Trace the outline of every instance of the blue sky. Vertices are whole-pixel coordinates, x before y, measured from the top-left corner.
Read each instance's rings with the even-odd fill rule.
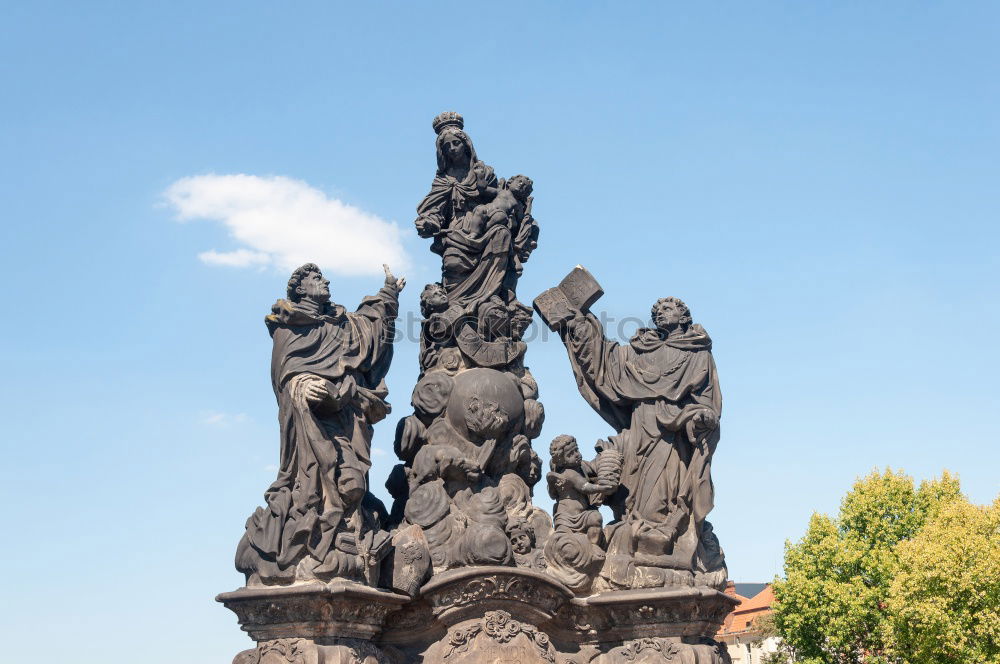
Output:
[[[998,490],[998,221],[1000,217],[1000,9],[993,3],[501,3],[475,10],[467,3],[4,3],[0,25],[0,146],[5,219],[0,286],[8,303],[0,373],[7,573],[0,610],[10,661],[36,656],[86,662],[224,662],[250,642],[212,596],[242,583],[231,562],[244,522],[273,478],[278,451],[276,408],[268,377],[270,342],[261,319],[284,290],[288,263],[314,250],[332,280],[333,298],[351,307],[379,287],[383,259],[409,278],[402,315],[415,316],[421,285],[436,279],[439,261],[411,230],[414,210],[434,175],[432,117],[444,109],[460,111],[481,157],[503,176],[532,176],[541,238],[518,288],[526,302],[582,262],[607,291],[597,306],[614,319],[645,318],[658,296],[680,295],[713,337],[725,401],[713,520],[737,581],[765,581],[780,571],[783,540],[801,536],[811,511],[833,511],[856,476],[890,464],[923,479],[950,468],[975,502],[991,502]],[[533,342],[527,355],[548,414],[538,451],[557,433],[574,433],[586,447],[610,431],[577,394],[563,349],[553,338]],[[416,344],[401,340],[388,380],[395,411],[376,431],[372,482],[377,492],[392,465],[391,437],[416,377]],[[362,253],[348,250],[342,239],[352,231],[372,240]]]

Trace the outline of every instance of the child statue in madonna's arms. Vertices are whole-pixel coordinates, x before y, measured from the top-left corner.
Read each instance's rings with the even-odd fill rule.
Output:
[[[465,216],[453,229],[462,233],[466,239],[479,239],[491,228],[497,225],[509,223],[512,231],[516,233],[517,227],[523,219],[529,208],[529,201],[533,186],[532,180],[523,175],[515,175],[499,188],[496,197],[488,203],[479,205],[469,212]]]

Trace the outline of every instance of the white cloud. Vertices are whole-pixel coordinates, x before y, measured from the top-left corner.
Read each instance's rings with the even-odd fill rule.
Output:
[[[372,455],[378,457],[383,457],[388,455],[383,449],[372,446],[371,451]]]
[[[246,423],[249,419],[248,415],[244,413],[229,413],[214,411],[203,412],[201,418],[202,423],[212,427],[223,428],[227,428],[237,424]]]
[[[200,219],[219,220],[241,247],[231,251],[207,250],[198,255],[205,264],[233,267],[259,267],[272,266],[287,271],[307,262],[313,262],[329,273],[344,275],[382,274],[382,263],[387,263],[398,273],[406,269],[409,262],[402,244],[402,232],[398,225],[331,197],[302,181],[284,177],[262,177],[240,174],[236,175],[206,175],[183,178],[172,184],[164,193],[165,199],[176,212],[178,221]]]
[[[245,249],[240,249],[230,252],[220,252],[213,250],[202,252],[198,254],[199,259],[206,264],[232,267],[265,266],[271,263],[271,256],[263,252],[256,252]]]

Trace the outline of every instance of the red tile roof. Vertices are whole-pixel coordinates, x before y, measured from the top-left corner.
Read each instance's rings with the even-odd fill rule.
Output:
[[[775,601],[775,597],[770,585],[768,585],[759,593],[745,603],[740,605],[736,608],[735,612],[740,613],[765,609],[770,609],[771,604]]]
[[[744,632],[751,630],[753,621],[760,617],[770,613],[770,607],[775,598],[769,584],[759,593],[752,598],[746,598],[737,594],[732,586],[727,586],[726,593],[742,600],[726,618],[717,635],[722,635]]]

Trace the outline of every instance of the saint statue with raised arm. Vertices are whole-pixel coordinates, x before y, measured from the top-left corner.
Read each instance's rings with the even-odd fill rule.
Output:
[[[607,555],[601,576],[607,588],[632,588],[696,583],[715,586],[726,581],[725,568],[712,528],[704,519],[713,506],[714,492],[710,472],[712,456],[718,442],[722,401],[710,338],[701,326],[693,323],[688,307],[679,299],[670,297],[657,300],[652,309],[653,328],[641,328],[626,346],[605,338],[600,322],[592,313],[579,311],[560,328],[580,391],[589,404],[619,432],[603,445],[622,453],[623,465],[619,488],[606,501],[617,517],[607,528]]]
[[[389,407],[384,379],[392,359],[394,323],[398,310],[398,296],[406,281],[394,277],[386,266],[385,284],[376,295],[365,298],[354,313],[330,301],[329,282],[314,263],[296,268],[288,282],[287,299],[278,300],[265,320],[273,341],[271,381],[279,406],[281,443],[279,475],[265,493],[266,506],[258,508],[250,518],[236,555],[237,568],[247,575],[248,584],[285,584],[304,579],[342,577],[375,584],[380,558],[388,551],[385,507],[367,490],[373,425],[386,417]]]

